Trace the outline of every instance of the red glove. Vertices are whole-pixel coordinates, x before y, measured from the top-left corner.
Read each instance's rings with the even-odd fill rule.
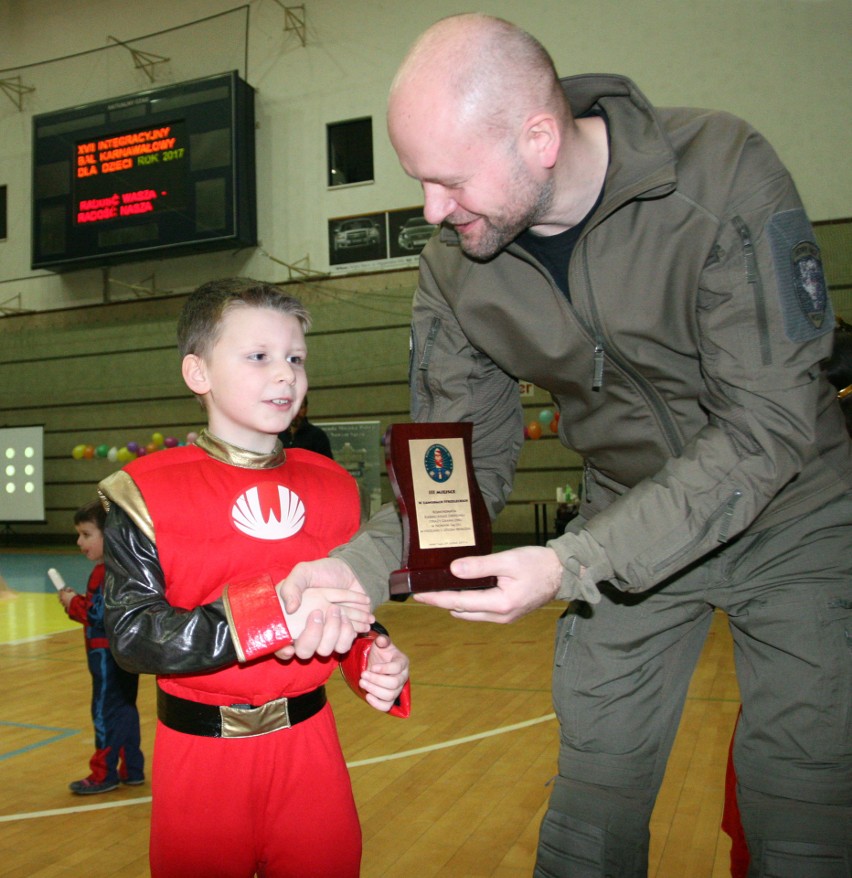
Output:
[[[347,655],[340,661],[340,669],[344,678],[351,689],[361,698],[366,700],[366,694],[359,684],[362,672],[367,670],[369,656],[373,643],[379,635],[390,636],[384,627],[378,623],[373,623],[371,631],[364,635],[358,635]],[[392,716],[404,718],[409,718],[411,709],[410,680],[407,680],[402,690],[388,713]]]

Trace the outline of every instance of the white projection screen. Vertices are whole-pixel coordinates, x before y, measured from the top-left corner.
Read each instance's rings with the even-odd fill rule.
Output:
[[[33,426],[0,428],[0,524],[21,523],[40,523],[45,521],[44,493],[44,466],[43,451],[44,425]]]

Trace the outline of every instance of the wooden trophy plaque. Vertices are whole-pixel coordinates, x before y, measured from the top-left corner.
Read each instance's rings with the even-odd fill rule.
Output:
[[[474,477],[472,462],[472,424],[468,422],[392,424],[385,434],[385,450],[387,469],[400,512],[403,528],[403,567],[390,575],[390,591],[392,599],[403,600],[411,593],[445,590],[479,589],[497,586],[496,577],[460,580],[451,573],[449,565],[456,558],[490,553],[492,546],[491,526],[485,504]]]

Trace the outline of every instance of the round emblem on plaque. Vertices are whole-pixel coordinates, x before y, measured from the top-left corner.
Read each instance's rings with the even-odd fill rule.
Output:
[[[453,468],[453,459],[451,454],[447,448],[440,444],[433,444],[427,449],[424,460],[424,465],[427,473],[432,480],[436,482],[446,482],[452,474]]]

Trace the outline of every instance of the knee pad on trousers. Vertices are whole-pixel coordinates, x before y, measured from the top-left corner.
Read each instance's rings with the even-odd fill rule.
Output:
[[[631,791],[614,790],[557,778],[547,811],[541,825],[534,878],[563,878],[569,874],[572,878],[645,878],[647,871],[649,834],[647,820],[642,818],[647,796],[643,794],[634,798]]]
[[[838,846],[771,840],[759,840],[750,847],[751,860],[748,875],[755,878],[848,878],[852,873],[852,849]]]
[[[839,805],[824,805],[778,798],[754,791],[739,785],[738,800],[751,859],[749,878],[847,878],[852,874],[852,809]]]

